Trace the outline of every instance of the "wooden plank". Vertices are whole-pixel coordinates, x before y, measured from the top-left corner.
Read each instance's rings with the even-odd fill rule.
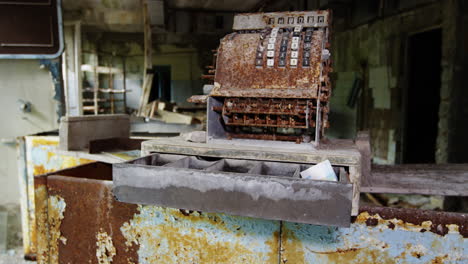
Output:
[[[63,69],[66,110],[68,116],[75,116],[82,115],[83,111],[82,104],[82,79],[81,72],[78,67],[81,63],[81,46],[80,21],[74,21],[65,23],[64,30],[64,35],[66,44],[65,51],[62,57],[62,65]]]
[[[153,78],[153,73],[148,71],[151,71],[153,67],[152,56],[152,34],[150,22],[150,18],[148,10],[148,0],[142,0],[143,13],[144,33],[144,55],[145,53],[144,62],[145,70],[144,77],[144,81],[142,89],[142,94],[140,99],[140,103],[139,107],[138,116],[141,116],[147,103],[149,99]]]
[[[98,72],[99,59],[97,51],[97,50],[96,46],[93,51],[94,55],[94,65],[93,69],[94,87],[93,91],[94,109],[94,114],[97,115],[98,115],[99,109],[98,98],[99,94],[98,89],[99,91],[99,70]],[[83,66],[85,66],[86,65],[82,65],[82,72],[83,70]]]
[[[179,113],[172,112],[163,110],[157,109],[157,113],[161,118],[164,122],[169,123],[185,124],[189,125],[192,124],[193,120],[193,118],[192,116]]]
[[[265,141],[261,142],[253,140],[237,141],[237,144],[233,144],[233,141],[214,141],[211,143],[202,143],[188,142],[179,137],[171,138],[159,138],[152,140],[146,141],[142,143],[142,151],[146,154],[153,152],[158,152],[200,156],[249,159],[253,160],[280,161],[306,163],[318,163],[328,159],[333,165],[346,166],[360,168],[361,159],[361,155],[351,140],[334,140],[321,144],[321,149],[314,149],[311,144],[296,144],[292,142],[279,142]]]
[[[82,99],[82,73],[80,69],[80,67],[82,59],[82,50],[81,43],[82,45],[81,36],[81,22],[76,22],[74,26],[74,58],[75,66],[74,64],[75,76],[76,76],[75,81],[75,86],[78,90],[78,98],[79,102],[78,107],[78,111],[79,115],[83,115],[83,111],[82,106],[83,106]]]
[[[437,195],[460,196],[468,196],[468,164],[414,164],[409,165],[373,165],[372,169],[371,182],[363,182],[361,186],[361,192],[380,193],[415,194]]]
[[[118,68],[112,67],[100,66],[96,66],[98,65],[95,61],[94,65],[84,64],[81,66],[81,70],[85,72],[89,72],[93,73],[96,71],[100,74],[123,74],[122,70]],[[93,56],[95,53],[97,57],[97,55],[98,54],[93,52]]]
[[[109,94],[110,102],[111,114],[115,114],[115,107],[114,94],[112,93]],[[109,89],[113,90],[113,77],[112,72],[109,72],[108,85]],[[109,65],[108,68],[111,69],[112,67],[112,65]]]

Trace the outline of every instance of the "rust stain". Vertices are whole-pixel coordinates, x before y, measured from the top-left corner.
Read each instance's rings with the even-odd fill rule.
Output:
[[[52,164],[51,168],[47,169],[45,166],[46,164],[33,165],[33,169],[32,172],[33,176],[37,176],[47,174],[58,170],[76,166],[82,164],[93,162],[92,160],[84,159],[79,159],[74,157],[62,156],[57,156],[61,162],[54,166],[51,160],[57,155],[53,152],[49,151],[47,153],[47,160],[48,164]],[[44,215],[34,213],[32,210],[32,215],[30,215],[29,233],[30,241],[30,246],[29,251],[37,254],[38,256],[42,254],[37,251],[42,247],[37,244],[39,243],[37,240],[41,234],[38,234],[38,223],[44,224],[43,220],[36,221],[35,217],[44,217]],[[50,141],[46,139],[37,138],[33,138],[32,142],[34,146],[43,146],[48,143],[51,145],[58,145],[58,142]],[[28,199],[31,201],[37,201],[35,197],[35,191],[30,191],[32,192],[28,192]],[[66,240],[62,236],[61,241],[66,244]],[[43,252],[44,254],[48,254],[48,252]]]
[[[413,231],[417,231],[419,232],[424,229],[427,230],[431,229],[432,223],[431,221],[424,221],[419,224],[420,225],[406,222],[400,219],[393,219],[387,220],[382,218],[379,214],[371,215],[367,212],[361,212],[357,217],[355,221],[356,223],[363,224],[369,226],[386,225],[388,228],[393,227],[392,230],[397,226],[400,228]]]
[[[280,247],[280,233],[279,231],[275,231],[273,234],[273,238],[267,241],[266,243],[270,248],[270,250],[268,256],[268,263],[276,263],[278,262]]]
[[[61,234],[60,228],[64,215],[66,204],[63,198],[57,195],[49,196],[48,203],[48,222],[50,235],[49,248],[49,258],[50,264],[59,264],[59,244],[61,241],[64,245],[66,240]]]
[[[189,213],[185,210],[180,211],[175,209],[161,208],[161,212],[165,217],[164,224],[153,224],[149,225],[145,224],[150,220],[147,215],[135,214],[134,218],[128,222],[124,223],[121,229],[122,233],[126,239],[126,246],[139,245],[139,249],[138,253],[140,261],[147,263],[258,263],[278,263],[278,233],[270,240],[266,244],[270,248],[269,252],[261,253],[252,251],[252,249],[236,240],[211,239],[213,230],[217,230],[216,233],[222,233],[220,229],[231,235],[233,231],[227,228],[221,218],[211,214],[202,214],[199,212],[193,212]],[[186,217],[190,224],[171,224],[171,221],[180,222]],[[209,229],[201,228],[201,226],[209,226]],[[197,222],[202,223],[206,223],[197,226]]]
[[[298,264],[303,263],[307,263],[305,258],[303,245],[301,241],[297,239],[293,232],[289,230],[283,226],[281,236],[281,250],[280,248],[281,256],[281,264],[291,263]]]
[[[318,263],[341,263],[364,264],[373,263],[386,264],[395,263],[395,260],[388,255],[388,252],[382,251],[376,251],[365,248],[357,248],[337,249],[333,251],[327,251],[321,252],[313,251],[303,245],[301,241],[294,236],[294,233],[283,227],[282,231],[281,248],[281,263],[284,264],[295,263],[293,264],[309,263],[304,254],[305,249],[315,254]]]
[[[448,257],[448,255],[443,255],[445,256],[439,256],[435,258],[431,261],[431,264],[441,264],[445,263],[445,259],[449,258]]]
[[[377,226],[378,222],[378,219],[374,218],[368,218],[366,221],[366,225],[369,226]]]
[[[354,222],[364,224],[371,226],[376,223],[382,225],[386,225],[390,228],[394,229],[396,227],[413,231],[424,232],[429,231],[442,236],[446,235],[448,233],[458,233],[465,238],[468,237],[468,223],[467,219],[468,215],[454,213],[430,211],[415,209],[409,209],[387,208],[376,207],[368,208],[364,207],[360,209],[361,213],[354,219]],[[373,218],[377,220],[368,220]]]
[[[35,189],[35,209],[37,224],[37,229],[32,230],[37,230],[36,234],[32,237],[36,237],[36,241],[35,245],[37,245],[37,259],[38,263],[49,263],[49,249],[48,242],[49,244],[48,221],[48,197],[46,185],[42,184],[36,184]]]
[[[230,232],[230,231],[225,225],[225,224],[222,219],[218,215],[210,213],[203,213],[199,211],[183,210],[185,209],[176,210],[169,208],[164,208],[163,210],[165,211],[165,215],[172,215],[177,220],[179,220],[186,219],[193,223],[206,222],[212,225],[221,230],[227,231]]]
[[[219,89],[214,89],[210,96],[227,96],[289,98],[318,98],[318,88],[321,84],[320,76],[322,72],[322,43],[324,39],[324,31],[315,31],[312,37],[311,60],[311,67],[292,67],[287,64],[284,68],[276,67],[267,67],[265,58],[263,67],[259,68],[255,67],[255,59],[258,44],[266,45],[267,39],[259,40],[259,34],[244,34],[232,33],[221,40],[221,45],[218,51],[217,66],[215,78],[215,82],[220,85]],[[281,41],[276,42],[276,50],[280,49]],[[323,70],[325,70],[324,75],[328,75],[328,68]],[[302,54],[300,52],[299,61],[302,61]],[[288,50],[288,60],[290,55]]]
[[[60,239],[57,243],[60,263],[98,263],[112,260],[111,264],[138,263],[136,251],[139,245],[125,246],[125,239],[119,228],[136,213],[136,206],[115,201],[112,195],[112,184],[108,181],[97,180],[92,177],[109,178],[111,171],[107,164],[96,163],[94,164],[86,165],[70,171],[78,170],[82,173],[72,173],[75,177],[66,177],[58,175],[47,177],[47,184],[49,195],[60,196],[66,203],[66,209],[59,227],[60,235],[55,237],[67,237],[66,245]],[[115,256],[113,256],[114,248],[115,248]]]
[[[43,164],[38,165],[34,165],[33,170],[33,176],[36,176],[45,174],[53,172],[59,170],[77,166],[83,164],[94,162],[93,160],[83,159],[82,158],[78,159],[73,157],[63,157],[59,167],[55,167],[48,169],[47,170]],[[48,152],[48,159],[49,159],[55,155],[54,153]]]
[[[364,248],[352,248],[352,249],[333,252],[334,253],[327,252],[324,254],[319,254],[318,258],[322,260],[321,263],[338,263],[361,264],[375,263],[384,264],[391,264],[395,263],[395,259],[391,258],[386,251],[378,252]],[[299,263],[304,263],[303,261]]]
[[[414,257],[419,258],[417,259],[421,258],[421,256],[425,255],[419,252],[411,252],[411,255]]]
[[[196,237],[195,234],[200,232],[200,230],[191,228],[192,229],[182,231],[180,228],[171,227],[167,227],[150,228],[147,230],[139,230],[135,236],[137,237],[150,236],[148,243],[155,246],[152,256],[145,257],[145,262],[150,263],[247,263],[255,263],[255,260],[250,258],[249,249],[242,246],[236,243],[222,242],[213,242],[204,237]],[[168,245],[168,254],[158,254],[162,241],[166,241]],[[157,233],[160,235],[152,237],[153,233]],[[198,249],[204,249],[198,252],[192,252]],[[133,240],[138,241],[138,237]]]
[[[33,176],[35,176],[45,174],[50,171],[45,169],[44,165],[40,164],[42,165],[34,165],[33,170]]]
[[[288,28],[279,28],[275,33],[269,26],[262,29],[245,31],[241,30],[228,35],[223,38],[216,54],[216,69],[210,71],[215,73],[213,81],[215,85],[209,96],[224,100],[222,110],[212,110],[221,114],[220,120],[225,127],[227,139],[238,138],[303,142],[310,142],[313,127],[318,127],[321,134],[329,126],[328,117],[328,103],[331,93],[331,83],[328,75],[332,71],[331,61],[324,52],[328,45],[330,19],[325,27],[314,28],[308,27],[295,32],[292,25]],[[296,17],[302,17],[306,13],[299,12],[290,15]],[[263,15],[261,19],[270,20],[270,15]],[[319,133],[316,138],[322,137]]]

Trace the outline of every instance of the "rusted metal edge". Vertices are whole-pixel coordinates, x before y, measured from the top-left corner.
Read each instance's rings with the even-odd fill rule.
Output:
[[[416,225],[422,225],[424,222],[431,221],[430,229],[421,229],[421,232],[429,231],[443,236],[447,234],[449,230],[448,225],[458,225],[459,232],[464,238],[468,238],[468,214],[446,212],[442,212],[418,209],[400,208],[365,206],[361,206],[359,210],[362,213],[366,212],[370,215],[377,215],[386,220],[396,219]],[[371,226],[375,226],[379,223],[377,218],[370,218],[366,221],[366,225]],[[352,222],[357,221],[354,216]]]
[[[34,255],[34,259],[27,259],[30,260],[36,260],[40,263],[49,263],[49,250],[50,246],[49,241],[50,240],[48,214],[48,200],[47,175],[40,176],[35,176],[34,178],[35,200],[34,198],[35,207],[36,233],[36,254]]]
[[[238,14],[234,17],[233,30],[248,30],[264,28],[268,26],[275,27],[291,27],[299,25],[309,27],[327,27],[329,22],[328,15],[329,15],[328,11],[322,10],[316,11],[296,11],[284,12],[262,13],[246,13]]]

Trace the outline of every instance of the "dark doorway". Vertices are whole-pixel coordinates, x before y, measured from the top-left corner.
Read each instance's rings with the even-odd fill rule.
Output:
[[[405,131],[403,161],[405,163],[435,163],[436,141],[438,130],[441,78],[441,63],[442,41],[442,34],[441,29],[436,29],[410,36],[408,40],[408,70],[409,84],[406,91]]]
[[[153,71],[154,69],[154,74],[153,81],[148,102],[151,102],[155,100],[159,100],[167,102],[171,102],[171,66],[154,66]]]

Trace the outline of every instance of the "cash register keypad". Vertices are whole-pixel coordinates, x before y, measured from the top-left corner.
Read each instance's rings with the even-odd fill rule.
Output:
[[[314,28],[304,28],[301,26],[296,26],[292,28],[272,28],[270,32],[262,36],[259,42],[256,54],[255,63],[256,67],[264,67],[265,65],[269,68],[274,67],[284,68],[288,65],[293,68],[298,67],[310,67],[312,37],[314,32]]]

